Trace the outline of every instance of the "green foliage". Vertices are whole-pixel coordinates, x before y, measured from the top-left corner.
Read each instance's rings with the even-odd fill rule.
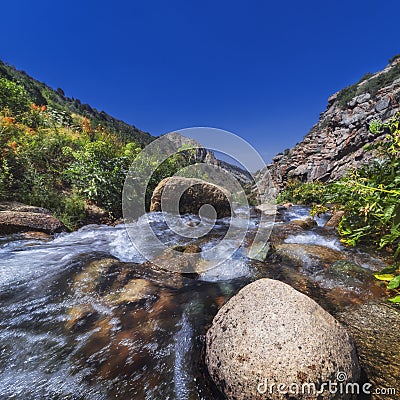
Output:
[[[123,184],[129,165],[129,158],[120,155],[120,149],[109,142],[100,141],[85,143],[82,147],[75,151],[70,147],[63,148],[63,153],[67,156],[72,155],[73,161],[65,172],[66,180],[81,194],[86,198],[95,202],[95,203],[108,210],[115,215],[121,216],[121,200]]]
[[[367,80],[373,76],[373,74],[368,72],[369,73],[364,74],[360,80],[359,80],[358,84]]]
[[[330,203],[345,211],[344,215],[339,224],[338,229],[342,242],[352,246],[362,243],[373,245],[381,249],[385,249],[393,254],[394,263],[391,271],[384,271],[375,277],[388,282],[388,292],[397,295],[399,290],[400,229],[400,113],[388,122],[383,124],[378,121],[372,121],[370,125],[370,132],[380,136],[378,140],[364,148],[368,151],[372,151],[376,157],[371,163],[351,172],[340,180],[329,184],[323,184],[318,182],[304,183],[293,181],[289,181],[283,193],[279,196],[278,201],[288,201],[306,204],[318,204],[312,208],[315,214],[324,210],[324,206]]]
[[[319,216],[322,214],[326,213],[330,210],[329,207],[326,206],[321,204],[314,204],[310,211],[310,215],[314,218],[315,216]]]
[[[121,216],[121,194],[126,172],[130,164],[140,151],[142,143],[149,143],[152,139],[150,135],[83,104],[77,100],[67,98],[61,88],[56,91],[30,77],[25,73],[0,62],[0,200],[14,200],[48,208],[70,228],[76,228],[84,222],[86,212],[85,202],[93,202],[102,207],[114,217]]]
[[[369,73],[364,75],[358,83],[349,86],[345,88],[338,93],[337,99],[338,105],[342,108],[346,106],[349,101],[356,96],[362,94],[370,92],[371,96],[375,96],[378,90],[393,83],[394,81],[400,77],[400,64],[398,64],[392,68],[388,71],[375,76]],[[393,57],[393,61],[399,57],[397,56]],[[363,84],[359,84],[365,81],[367,81]]]
[[[346,106],[349,101],[357,95],[357,92],[358,84],[354,84],[349,86],[348,86],[340,91],[337,97],[337,101],[339,106],[343,108],[344,107]]]
[[[26,112],[29,108],[29,104],[30,104],[27,92],[22,86],[0,76],[0,108],[8,110],[12,116],[19,116],[19,114]]]
[[[80,100],[66,97],[63,93],[62,89],[54,90],[45,84],[34,79],[26,74],[25,72],[16,70],[15,68],[0,61],[0,78],[17,85],[23,88],[29,100],[28,105],[32,102],[40,106],[45,105],[48,109],[55,110],[68,116],[75,114],[88,118],[94,127],[101,127],[108,132],[117,136],[123,143],[136,142],[142,146],[150,143],[153,139],[151,135],[112,117],[103,111],[98,111],[87,104],[83,104]],[[3,98],[0,92],[0,101]],[[1,105],[0,109],[5,109]]]
[[[321,203],[321,200],[325,194],[326,186],[322,183],[317,181],[313,182],[307,182],[305,183],[298,180],[289,180],[286,185],[284,190],[277,198],[278,203],[290,202],[298,204],[316,204]]]

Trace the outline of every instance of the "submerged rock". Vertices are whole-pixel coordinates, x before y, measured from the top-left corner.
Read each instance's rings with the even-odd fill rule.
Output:
[[[75,276],[72,288],[74,293],[78,295],[89,294],[102,294],[109,285],[110,287],[117,278],[121,279],[122,275],[120,270],[123,265],[118,259],[110,257],[108,258],[91,261],[84,267],[82,271]]]
[[[162,211],[161,206],[161,197],[163,197],[163,202],[170,206],[174,204],[179,206],[179,210],[180,214],[198,214],[202,206],[208,204],[214,207],[218,218],[222,218],[231,216],[231,208],[229,200],[230,195],[225,189],[218,186],[199,179],[192,179],[181,177],[170,177],[162,180],[155,189],[151,198],[150,211]],[[168,188],[164,195],[164,189],[168,184]]]
[[[345,260],[339,260],[333,264],[328,268],[327,273],[338,279],[343,281],[348,282],[348,280],[357,280],[360,282],[371,281],[373,278],[372,271],[368,269],[362,267],[352,262]]]
[[[349,382],[357,382],[360,376],[360,371],[355,349],[352,339],[340,323],[311,299],[282,282],[268,279],[261,279],[245,287],[219,310],[206,336],[206,362],[210,375],[218,387],[228,399],[288,399],[289,393],[283,394],[276,390],[271,393],[266,394],[271,384],[283,384],[287,388],[292,384],[314,384],[318,390],[322,382],[335,381],[339,372],[345,373]],[[296,399],[318,398],[299,393],[291,397]],[[327,399],[338,398],[333,394],[323,392]],[[352,397],[343,395],[340,399],[347,399]]]
[[[27,231],[29,232],[25,232],[21,233],[21,236],[25,239],[31,239],[47,241],[51,239],[52,237],[48,234],[43,232],[33,231]]]
[[[326,267],[339,260],[342,260],[346,258],[341,252],[324,246],[312,244],[283,243],[274,247],[275,253],[273,254],[297,266],[304,267],[322,266]]]
[[[89,304],[82,304],[71,307],[68,311],[68,318],[65,324],[66,329],[72,331],[76,332],[83,331],[90,329],[98,318],[100,314],[95,310],[93,306]]]
[[[108,303],[115,305],[134,303],[140,302],[140,301],[151,298],[156,292],[156,288],[149,280],[143,279],[137,278],[139,279],[133,279],[131,280],[119,290],[106,296],[104,300]]]
[[[283,243],[286,238],[292,235],[303,233],[304,231],[303,227],[298,224],[291,222],[274,224],[269,240],[271,244],[278,244]]]

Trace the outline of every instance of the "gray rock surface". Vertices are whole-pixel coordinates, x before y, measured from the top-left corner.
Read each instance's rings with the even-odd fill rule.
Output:
[[[46,214],[51,214],[49,210],[45,208],[34,206],[28,205],[21,203],[13,201],[8,201],[4,202],[0,202],[0,211],[9,211],[24,212],[28,212]]]
[[[269,279],[260,279],[245,287],[219,310],[206,336],[206,361],[209,372],[215,383],[228,399],[242,400],[247,399],[256,399],[318,398],[301,394],[292,395],[280,393],[276,390],[271,394],[264,394],[265,385],[280,384],[288,385],[295,384],[301,386],[306,383],[319,385],[330,380],[334,382],[339,371],[346,373],[348,382],[358,382],[360,371],[353,341],[341,324],[324,310],[313,300],[281,282]],[[333,394],[325,393],[328,399],[339,398]],[[352,398],[343,394],[340,399]]]
[[[340,91],[329,98],[326,111],[322,113],[319,120],[302,141],[288,151],[273,158],[273,162],[268,167],[275,185],[278,189],[282,189],[286,181],[291,178],[307,181],[319,180],[324,181],[330,181],[342,177],[348,170],[369,162],[373,157],[373,153],[362,150],[364,145],[378,140],[379,136],[374,135],[369,132],[369,123],[374,119],[384,122],[390,119],[400,108],[400,79],[394,79],[392,83],[387,84],[371,95],[365,86],[366,80],[357,85],[358,94],[344,105],[340,101]],[[383,70],[373,75],[368,81],[386,73],[397,75],[393,72],[399,69],[400,61],[399,58]]]

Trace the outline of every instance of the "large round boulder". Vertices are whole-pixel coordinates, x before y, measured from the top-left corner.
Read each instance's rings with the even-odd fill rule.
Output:
[[[340,383],[345,378],[346,382],[356,383],[360,376],[360,369],[353,341],[344,328],[328,313],[310,298],[279,281],[268,279],[260,279],[245,287],[219,310],[206,336],[206,362],[210,375],[218,387],[228,399],[256,399],[320,398],[312,392],[321,389],[321,383]],[[331,393],[324,391],[324,399],[346,399],[352,397],[344,394]]]
[[[199,214],[200,208],[204,205],[210,205],[214,207],[218,218],[228,217],[231,216],[231,206],[229,200],[230,196],[225,189],[200,179],[180,177],[169,177],[162,180],[158,185],[154,191],[151,198],[150,211],[169,211],[162,208],[161,199],[168,206],[176,204],[180,214]]]

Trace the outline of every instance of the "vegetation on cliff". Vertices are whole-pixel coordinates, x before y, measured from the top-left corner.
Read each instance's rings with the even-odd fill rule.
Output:
[[[375,74],[368,73],[363,76],[358,83],[352,85],[345,88],[338,93],[337,100],[340,107],[345,107],[348,102],[356,96],[361,94],[368,93],[372,96],[375,96],[378,90],[393,83],[397,79],[399,78],[400,72],[400,63],[398,62],[399,56],[395,56],[389,60],[390,64],[397,62],[398,63],[389,70],[389,71],[374,75]]]
[[[21,102],[18,105],[18,111],[22,111],[20,106],[28,107],[30,102],[40,106],[46,106],[48,110],[52,110],[53,114],[57,114],[59,123],[72,124],[71,116],[75,114],[79,115],[88,119],[92,128],[101,127],[108,132],[116,135],[121,141],[126,142],[132,141],[142,146],[149,143],[153,139],[151,135],[109,115],[103,111],[99,111],[93,108],[88,104],[84,104],[78,99],[67,97],[61,88],[55,90],[43,83],[31,77],[23,71],[20,71],[9,65],[4,63],[0,59],[0,77],[10,82],[16,83],[26,94],[25,99],[20,98]],[[4,96],[0,91],[0,109],[6,106],[13,108],[10,103],[13,99],[8,96]]]
[[[290,181],[277,200],[308,204],[313,204],[316,212],[326,209],[327,205],[333,204],[336,209],[344,210],[345,214],[338,227],[338,231],[344,243],[353,246],[360,243],[372,244],[393,254],[394,263],[392,267],[388,268],[375,276],[379,279],[388,282],[388,288],[394,296],[391,300],[395,302],[400,302],[400,203],[400,113],[385,124],[373,120],[370,125],[370,131],[378,135],[385,133],[381,140],[364,147],[366,151],[373,151],[376,156],[373,162],[358,169],[351,171],[342,179],[326,184],[319,182],[302,183],[297,181]]]

